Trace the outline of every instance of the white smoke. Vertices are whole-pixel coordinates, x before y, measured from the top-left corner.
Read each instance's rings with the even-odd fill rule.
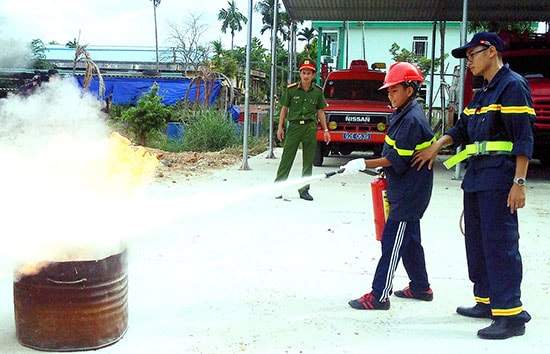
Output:
[[[109,130],[105,123],[100,102],[89,94],[84,94],[71,77],[64,80],[54,80],[44,84],[28,97],[13,95],[0,101],[0,193],[2,200],[0,211],[2,222],[0,234],[0,258],[7,257],[16,263],[71,259],[76,256],[85,259],[100,259],[115,253],[120,249],[124,230],[122,223],[128,200],[111,195],[95,188],[87,188],[90,178],[90,167],[104,157],[108,148]]]
[[[13,68],[28,68],[32,62],[32,51],[29,44],[25,44],[19,41],[11,39],[4,39],[0,38],[0,68],[8,69]]]

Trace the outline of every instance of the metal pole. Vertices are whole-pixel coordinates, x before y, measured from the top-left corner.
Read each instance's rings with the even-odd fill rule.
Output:
[[[288,43],[288,51],[289,55],[288,66],[288,70],[287,83],[290,84],[293,82],[293,76],[294,58],[294,54],[296,49],[295,46],[296,26],[295,22],[291,22],[291,30],[290,37]]]
[[[250,75],[251,49],[252,27],[252,17],[253,1],[249,0],[248,16],[247,27],[247,38],[246,57],[245,80],[245,97],[243,137],[243,159],[242,164],[240,168],[242,170],[250,170],[248,163],[248,142],[249,124],[250,116],[249,118],[250,92]]]
[[[278,0],[274,0],[273,16],[273,20],[271,32],[271,71],[270,94],[270,118],[269,141],[269,149],[266,158],[272,159],[275,158],[273,150],[273,138],[275,107],[276,77],[277,79],[276,60],[276,50],[277,28],[278,2]]]
[[[157,74],[159,71],[159,64],[158,45],[158,39],[157,24],[156,9],[159,5],[160,4],[160,0],[153,0],[154,12],[155,35],[156,58],[156,68]]]
[[[460,76],[458,92],[459,96],[459,102],[457,112],[460,118],[464,105],[464,91],[465,85],[464,81],[465,75],[465,59],[461,59],[460,64]],[[461,45],[465,45],[467,40],[467,33],[468,11],[468,0],[463,0],[463,14],[461,27]],[[458,163],[455,168],[455,172],[454,179],[461,179],[462,164]],[[461,151],[461,147],[457,147],[457,153]]]
[[[445,90],[446,86],[444,86],[445,82],[445,71],[446,73],[445,66],[445,39],[446,25],[446,21],[440,21],[440,36],[441,40],[440,51],[441,60],[440,67],[440,88],[441,110],[441,114],[442,118],[441,122],[442,124],[441,129],[442,135],[445,133],[446,113],[447,112],[446,107],[446,94]]]
[[[436,41],[435,40],[437,21],[433,21],[432,34],[431,56],[430,73],[430,92],[428,104],[428,119],[431,126],[432,124],[433,105],[434,101],[434,81],[435,76],[434,73],[435,51],[435,45]]]

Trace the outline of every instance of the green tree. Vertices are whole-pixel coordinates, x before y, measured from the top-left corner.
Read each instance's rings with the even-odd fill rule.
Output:
[[[431,59],[416,54],[404,48],[400,48],[397,43],[393,43],[389,51],[392,56],[392,59],[396,62],[408,62],[413,63],[417,65],[425,78],[430,73],[431,64]],[[434,71],[437,71],[441,63],[441,58],[436,58],[434,62]],[[445,54],[445,58],[449,55]]]
[[[73,41],[69,40],[65,45],[65,47],[70,48],[76,48],[78,44],[78,42],[76,38],[75,37]]]
[[[255,11],[262,15],[262,23],[263,25],[259,33],[263,34],[269,30],[270,32],[273,25],[273,14],[274,0],[264,0],[257,2],[254,6]],[[277,17],[277,33],[282,35],[281,36],[284,41],[288,40],[289,35],[288,32],[288,25],[290,21],[287,13],[283,11],[280,11],[280,5],[279,10]]]
[[[222,21],[222,25],[221,29],[223,33],[226,33],[227,29],[230,29],[231,37],[231,51],[234,47],[234,41],[235,31],[241,31],[243,27],[242,26],[243,23],[246,24],[248,20],[242,13],[240,13],[236,5],[235,0],[227,1],[228,7],[227,9],[220,9],[218,16],[218,20]]]
[[[302,29],[297,33],[297,37],[299,41],[305,41],[307,42],[305,46],[304,45],[304,50],[308,49],[312,40],[316,37],[316,30],[312,28],[308,28],[306,27]]]
[[[40,39],[33,39],[31,42],[32,57],[33,63],[33,68],[38,69],[48,69],[52,68],[52,65],[46,61],[46,55],[45,53],[47,50],[42,40]]]
[[[238,72],[238,65],[237,61],[233,56],[234,51],[230,51],[224,50],[221,41],[217,40],[211,42],[211,44],[213,51],[212,59],[211,60],[214,70],[223,74],[229,78],[235,78]]]
[[[168,107],[161,103],[163,97],[158,95],[159,90],[159,86],[156,82],[150,89],[148,93],[143,93],[136,107],[132,107],[122,113],[121,119],[128,123],[128,129],[138,140],[139,144],[145,146],[147,142],[147,137],[150,132],[154,130],[163,130],[166,126],[166,118],[170,115],[170,110]]]
[[[475,33],[483,31],[488,31],[497,33],[502,30],[508,30],[514,32],[523,33],[524,31],[533,32],[535,27],[533,22],[518,22],[502,21],[498,22],[488,21],[472,21],[468,23],[467,29],[469,33]]]

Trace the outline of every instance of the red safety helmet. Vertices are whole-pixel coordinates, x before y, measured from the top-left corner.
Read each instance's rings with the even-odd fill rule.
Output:
[[[398,62],[391,65],[385,77],[383,86],[378,89],[384,89],[397,84],[405,82],[405,83],[412,82],[417,82],[419,84],[425,81],[420,70],[417,66],[411,63],[407,62]]]

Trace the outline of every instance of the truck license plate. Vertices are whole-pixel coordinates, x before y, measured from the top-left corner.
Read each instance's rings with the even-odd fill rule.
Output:
[[[344,132],[344,140],[370,140],[371,138],[371,134],[369,133],[354,133]]]

